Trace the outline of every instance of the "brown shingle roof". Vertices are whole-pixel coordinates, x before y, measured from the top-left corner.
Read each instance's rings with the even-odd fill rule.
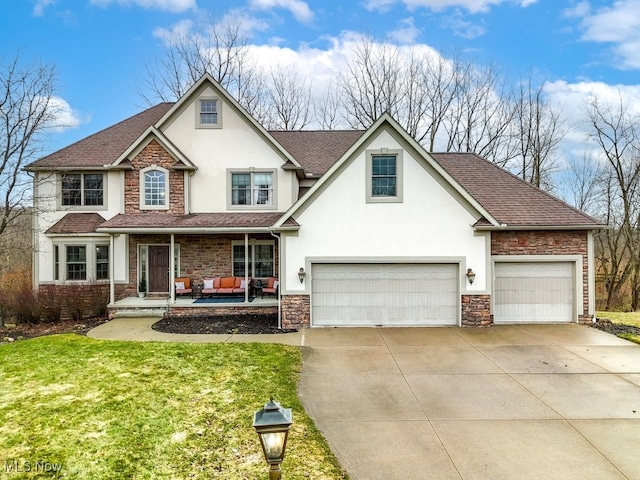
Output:
[[[190,228],[195,230],[200,229],[256,228],[266,228],[271,226],[282,216],[282,212],[270,212],[268,213],[197,213],[181,215],[176,214],[156,213],[128,214],[119,214],[100,226],[104,229],[165,229],[169,230]]]
[[[173,103],[161,103],[127,119],[42,158],[28,165],[26,169],[41,169],[65,167],[80,168],[102,167],[103,165],[112,163],[148,128],[153,125],[172,107]]]
[[[46,232],[46,234],[67,234],[90,233],[95,233],[98,227],[105,222],[105,219],[100,215],[96,213],[69,213],[49,228]]]
[[[537,188],[490,162],[472,153],[432,153],[431,155],[449,174],[499,222],[510,227],[525,226],[548,226],[552,227],[593,226],[600,225],[597,221],[549,194]]]
[[[347,151],[364,132],[359,130],[309,131],[299,130],[301,131],[273,131],[269,132],[303,167],[307,175],[311,174],[315,177],[321,176]]]

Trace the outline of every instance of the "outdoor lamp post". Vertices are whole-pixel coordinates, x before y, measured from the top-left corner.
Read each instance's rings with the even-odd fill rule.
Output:
[[[291,409],[283,408],[271,398],[269,402],[265,404],[264,408],[255,412],[254,417],[253,425],[259,437],[266,461],[270,465],[269,474],[269,480],[281,480],[281,471],[280,466],[284,457],[289,428],[292,423],[292,414]]]

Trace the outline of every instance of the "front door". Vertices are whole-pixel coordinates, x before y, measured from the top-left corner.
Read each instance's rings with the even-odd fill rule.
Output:
[[[149,280],[148,291],[155,293],[165,293],[169,292],[169,277],[170,267],[169,246],[148,246],[149,258]]]

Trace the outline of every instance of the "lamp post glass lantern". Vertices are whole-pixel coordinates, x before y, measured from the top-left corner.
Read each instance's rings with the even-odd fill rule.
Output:
[[[271,398],[269,402],[265,404],[264,408],[255,412],[254,417],[253,425],[259,437],[265,459],[270,466],[269,475],[269,480],[279,480],[281,477],[281,472],[280,465],[284,458],[289,429],[292,422],[292,414],[291,409],[283,408]]]

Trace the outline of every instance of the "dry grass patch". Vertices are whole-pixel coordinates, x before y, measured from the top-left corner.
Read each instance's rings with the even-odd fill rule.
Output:
[[[301,363],[300,349],[280,345],[260,344],[201,344],[145,343],[98,341],[75,335],[59,335],[0,345],[0,457],[2,472],[14,468],[11,478],[53,478],[35,470],[35,461],[61,466],[59,478],[82,479],[164,479],[187,478],[264,479],[267,468],[261,455],[259,443],[252,426],[252,414],[272,396],[294,412],[294,421],[283,469],[288,479],[340,479],[347,478],[297,398],[296,389]],[[25,469],[28,465],[32,469],[18,474],[14,467]]]

